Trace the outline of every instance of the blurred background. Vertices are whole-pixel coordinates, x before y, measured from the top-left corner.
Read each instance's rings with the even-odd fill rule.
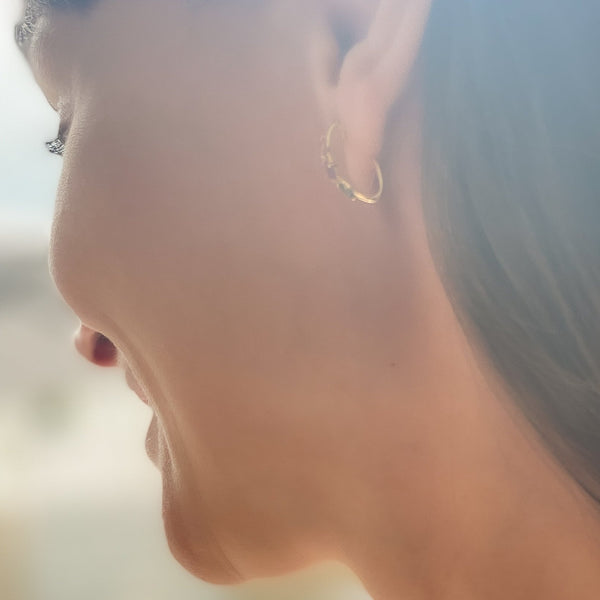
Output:
[[[2,0],[0,7],[0,487],[0,599],[7,600],[131,600],[190,599],[365,600],[369,598],[353,575],[339,564],[322,564],[289,576],[232,587],[211,586],[188,575],[170,555],[163,533],[160,511],[161,496],[159,474],[145,456],[144,437],[151,416],[149,411],[126,386],[121,372],[94,368],[76,353],[71,339],[79,323],[58,295],[48,273],[47,250],[55,190],[62,160],[48,153],[43,143],[55,137],[59,121],[37,88],[13,41],[13,27],[21,12],[21,0]]]

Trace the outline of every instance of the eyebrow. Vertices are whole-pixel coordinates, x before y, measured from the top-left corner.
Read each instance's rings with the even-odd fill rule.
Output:
[[[66,11],[70,10],[84,12],[91,9],[100,0],[26,0],[23,18],[14,26],[14,37],[16,45],[26,54],[32,39],[35,36],[40,16],[46,14],[54,9]]]
[[[35,22],[31,23],[25,20],[24,20],[17,23],[14,28],[14,37],[16,45],[24,52],[26,52],[35,33]]]
[[[36,31],[36,26],[38,22],[40,14],[39,4],[37,7],[33,1],[29,0],[26,4],[23,17],[14,27],[14,38],[16,44],[22,52],[26,54],[32,39],[35,35]]]

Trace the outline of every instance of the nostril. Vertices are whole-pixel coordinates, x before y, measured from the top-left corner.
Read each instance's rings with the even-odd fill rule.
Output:
[[[117,350],[113,343],[106,337],[98,332],[95,340],[93,350],[93,356],[94,360],[97,364],[108,365],[113,364],[116,358]]]

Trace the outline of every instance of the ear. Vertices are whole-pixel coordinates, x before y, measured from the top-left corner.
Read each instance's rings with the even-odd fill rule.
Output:
[[[318,34],[313,55],[313,70],[318,101],[323,115],[324,131],[335,119],[339,122],[344,135],[343,154],[335,157],[345,161],[344,169],[346,176],[358,189],[371,190],[374,175],[373,162],[379,155],[382,147],[386,120],[391,108],[404,93],[419,52],[432,0],[333,0],[324,3],[323,18],[324,26]]]

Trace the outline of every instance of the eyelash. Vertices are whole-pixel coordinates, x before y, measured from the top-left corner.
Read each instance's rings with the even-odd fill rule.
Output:
[[[45,143],[48,150],[51,154],[54,154],[62,157],[65,149],[65,141],[62,134],[60,134],[53,140]]]

